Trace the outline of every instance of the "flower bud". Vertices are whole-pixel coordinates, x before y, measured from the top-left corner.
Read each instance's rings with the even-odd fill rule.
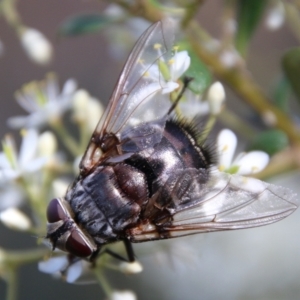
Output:
[[[210,109],[210,113],[213,115],[218,115],[221,111],[223,103],[225,100],[225,91],[223,85],[219,82],[215,82],[215,83],[211,85],[208,91],[207,98],[209,103]]]
[[[119,266],[121,272],[128,274],[134,274],[142,272],[143,268],[141,264],[137,261],[133,261],[135,262],[122,262]]]
[[[56,151],[57,147],[57,141],[54,134],[48,130],[40,135],[38,142],[38,151],[41,156],[46,157],[50,157],[54,155]]]
[[[22,212],[19,210],[15,208],[12,207],[5,210],[0,213],[0,219],[2,223],[6,226],[11,229],[23,231],[29,230],[31,226],[31,222],[29,218]]]
[[[31,28],[24,28],[21,32],[21,37],[20,35],[21,43],[22,45],[29,58],[34,62],[40,64],[44,65],[50,62],[52,58],[53,54],[53,49],[51,44],[43,34],[39,31],[35,29]]]
[[[110,295],[109,300],[135,300],[137,299],[135,294],[132,291],[128,290],[124,290],[122,291],[115,291]]]

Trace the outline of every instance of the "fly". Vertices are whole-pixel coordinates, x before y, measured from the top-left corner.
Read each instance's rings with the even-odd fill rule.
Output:
[[[119,241],[125,242],[129,261],[135,261],[131,243],[179,237],[199,233],[255,227],[279,221],[293,212],[298,206],[296,195],[288,189],[263,182],[256,179],[222,173],[215,168],[212,154],[199,139],[199,135],[194,126],[186,121],[176,119],[172,115],[174,109],[190,79],[186,79],[175,103],[170,100],[170,90],[178,88],[177,83],[165,80],[159,68],[161,62],[169,62],[172,56],[173,34],[171,21],[160,21],[151,26],[138,40],[126,63],[111,97],[107,108],[95,130],[80,164],[80,174],[66,193],[65,198],[55,198],[50,202],[47,210],[48,226],[47,237],[55,248],[60,249],[78,257],[95,260],[103,245]]]

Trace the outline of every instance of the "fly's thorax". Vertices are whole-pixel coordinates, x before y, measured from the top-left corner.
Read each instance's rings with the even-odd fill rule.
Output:
[[[81,257],[90,257],[99,250],[98,249],[97,246],[90,235],[83,229],[76,224],[74,220],[74,213],[70,205],[65,199],[61,198],[56,198],[51,200],[48,206],[47,213],[48,224],[47,227],[47,237],[50,241],[54,249],[56,248],[61,250],[66,251],[76,256]]]

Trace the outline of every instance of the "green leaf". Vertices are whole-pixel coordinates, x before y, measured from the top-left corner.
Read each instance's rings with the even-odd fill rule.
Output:
[[[265,0],[237,0],[237,21],[238,27],[236,37],[236,45],[237,49],[242,55],[246,54],[249,41],[251,38],[260,20],[265,8],[267,1]]]
[[[261,150],[269,154],[269,155],[273,155],[287,147],[289,143],[288,137],[287,137],[286,133],[280,130],[275,129],[273,130],[268,130],[261,133],[256,136],[252,142],[252,143],[248,149],[249,150]]]
[[[299,102],[300,100],[300,47],[299,47],[288,50],[285,54],[282,59],[282,66],[285,74]]]
[[[78,15],[71,17],[64,22],[59,28],[58,32],[60,36],[73,36],[80,35],[97,32],[108,26],[113,23],[116,22],[116,18],[113,18],[106,15],[98,14],[86,14],[84,15]]]
[[[212,76],[209,70],[205,64],[201,61],[191,48],[187,42],[182,42],[178,44],[179,48],[179,51],[186,50],[187,50],[189,55],[191,59],[191,61],[189,69],[185,72],[183,76],[186,76],[194,78],[193,79],[189,84],[188,88],[194,93],[197,94],[203,94],[203,93],[210,85],[212,80]]]

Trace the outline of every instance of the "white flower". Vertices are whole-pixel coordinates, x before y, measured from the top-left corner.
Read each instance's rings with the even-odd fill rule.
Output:
[[[213,115],[218,115],[221,111],[222,107],[226,97],[225,92],[223,85],[219,82],[216,82],[212,84],[208,90],[207,97],[210,109],[210,113]]]
[[[86,284],[95,283],[96,279],[91,263],[85,260],[65,255],[54,257],[46,261],[39,262],[38,267],[39,271],[52,275],[57,278],[63,277],[68,283],[75,283]]]
[[[3,142],[3,152],[0,153],[0,183],[13,180],[18,178],[26,174],[35,172],[40,169],[44,166],[46,162],[46,158],[37,156],[38,136],[38,132],[33,129],[27,131],[23,130],[23,137],[21,145],[19,154],[18,154],[15,146],[14,141],[11,136],[6,136]]]
[[[192,119],[196,116],[203,116],[209,114],[210,110],[208,101],[204,101],[204,100],[201,95],[198,95],[192,92],[191,90],[187,89],[178,104],[178,106],[185,118]]]
[[[285,20],[285,9],[283,4],[281,1],[277,1],[268,11],[266,18],[266,21],[265,21],[267,28],[274,31],[280,28],[283,24]]]
[[[143,268],[143,266],[137,261],[133,261],[135,262],[121,262],[119,266],[120,271],[126,274],[134,274],[142,272]]]
[[[35,29],[31,28],[22,28],[20,36],[21,43],[24,49],[28,56],[33,62],[44,65],[50,62],[52,58],[53,54],[53,49],[51,44],[43,34],[39,31]]]
[[[159,65],[155,64],[149,67],[149,68],[145,75],[153,79],[154,82],[158,82],[162,87],[162,94],[167,94],[172,92],[179,87],[179,83],[177,81],[185,72],[189,68],[190,64],[190,58],[187,51],[183,51],[177,52],[176,50],[174,56],[169,60],[165,62],[162,58],[159,62]],[[161,45],[158,44],[153,46],[159,53]]]
[[[27,116],[22,116],[12,117],[8,119],[8,125],[13,128],[22,128],[39,127],[48,123],[54,122],[61,118],[61,117],[71,106],[74,94],[77,86],[75,81],[72,79],[67,80],[63,87],[62,91],[60,93],[57,79],[54,74],[49,74],[44,81],[36,82],[36,81],[26,84],[21,91],[16,92],[16,97],[17,101],[22,108],[31,114]]]
[[[257,173],[263,170],[267,165],[269,161],[269,156],[265,152],[259,151],[252,151],[248,153],[240,153],[233,161],[233,156],[235,152],[237,144],[237,137],[232,131],[228,129],[223,129],[219,134],[217,138],[217,148],[219,160],[219,170],[230,173],[235,173],[243,175],[248,175]]]
[[[104,110],[99,100],[92,97],[89,94],[86,90],[80,89],[74,94],[73,107],[73,117],[76,122],[86,124],[87,128],[90,132],[93,132],[99,120],[102,115]]]
[[[136,296],[132,291],[128,290],[123,290],[121,291],[115,291],[110,295],[109,300],[136,300],[137,298]]]
[[[7,209],[11,207],[16,207],[22,204],[23,200],[25,199],[25,195],[23,190],[16,184],[13,182],[1,182],[0,191],[0,211],[6,210]]]
[[[0,212],[0,220],[3,224],[9,228],[17,230],[24,231],[29,230],[31,226],[31,222],[30,220],[24,213],[17,209],[13,207],[7,209]]]

